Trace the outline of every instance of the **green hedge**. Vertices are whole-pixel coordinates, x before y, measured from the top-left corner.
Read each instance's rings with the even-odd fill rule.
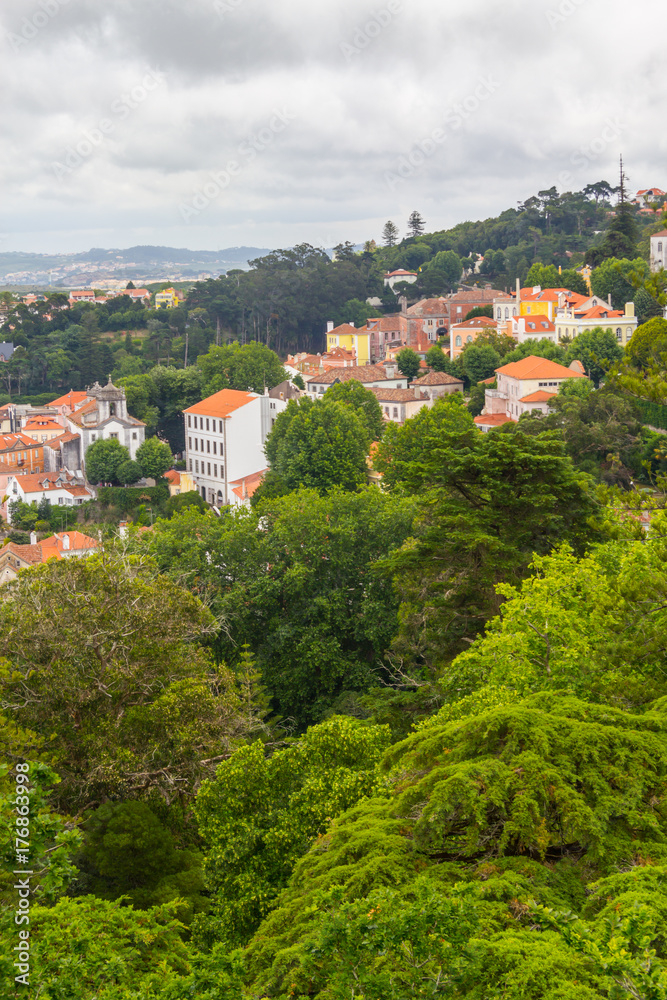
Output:
[[[170,495],[168,485],[164,484],[150,488],[116,487],[103,487],[98,490],[98,500],[103,507],[113,506],[119,508],[123,513],[127,513],[148,502],[157,505],[163,503],[168,500]]]
[[[641,399],[635,401],[640,415],[643,422],[650,425],[663,430],[667,430],[667,406],[656,402]]]

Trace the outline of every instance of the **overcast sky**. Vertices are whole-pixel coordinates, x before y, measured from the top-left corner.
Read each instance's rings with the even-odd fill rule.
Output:
[[[548,186],[573,191],[602,178],[615,184],[619,152],[624,155],[631,187],[667,186],[666,8],[651,0],[480,0],[464,3],[447,0],[22,0],[2,0],[0,8],[1,143],[0,249],[50,252],[154,244],[213,250],[236,245],[279,247],[305,241],[324,246],[379,237],[384,222],[391,217],[403,232],[409,211],[417,207],[432,229],[493,215]]]

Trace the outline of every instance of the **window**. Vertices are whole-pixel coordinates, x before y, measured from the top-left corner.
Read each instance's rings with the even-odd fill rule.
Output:
[[[203,453],[205,449],[204,446],[204,440],[202,439],[200,439],[200,449]]]
[[[209,425],[209,418],[206,418],[206,429],[208,432],[210,428]]]
[[[509,308],[505,308],[505,319],[509,319]]]
[[[461,306],[457,306],[457,314],[463,313],[462,312],[462,308]]]
[[[632,328],[627,328],[627,339],[630,339],[632,335]]]
[[[133,432],[132,435],[132,440],[137,440],[137,432]]]
[[[658,252],[662,252],[663,248],[663,244],[662,242],[658,242]]]
[[[399,414],[398,411],[398,407],[394,407],[393,409],[393,413],[394,419],[398,419]]]
[[[468,343],[472,343],[473,339],[472,335],[468,335],[466,338],[466,342]]]
[[[206,443],[207,448],[206,446],[207,453],[209,453],[209,455],[211,450],[210,447],[210,440],[207,440]]]
[[[384,407],[385,413],[388,417],[390,414],[390,410],[389,406],[386,406]]]
[[[64,505],[64,499],[63,497],[59,497],[58,502],[59,505]]]
[[[188,427],[190,428],[192,425],[191,419],[191,415],[188,415]]]
[[[210,478],[211,475],[211,464],[209,461],[207,468],[207,473]]]
[[[222,457],[223,453],[223,445],[221,441],[220,445],[220,449],[219,453]]]
[[[616,334],[617,340],[621,341],[622,339],[622,328],[617,328],[616,330]]]
[[[217,478],[218,474],[218,469],[217,464],[214,464],[213,468],[213,472],[214,478]]]
[[[216,454],[217,454],[217,444],[215,440],[213,443],[213,453]]]
[[[219,422],[219,431],[222,435],[223,431],[223,422],[221,419]]]
[[[460,335],[457,335],[456,340],[456,345],[457,347],[461,347],[462,345],[462,339]]]
[[[93,433],[91,435],[91,440],[93,443],[96,439],[96,435],[97,434]]]
[[[189,461],[189,471],[192,472],[193,470],[193,461],[191,458]]]
[[[116,432],[111,432],[109,436],[112,439],[118,440],[118,433]]]
[[[198,475],[199,471],[199,461],[197,460],[195,460],[195,471]]]
[[[189,450],[192,450],[192,438],[190,437],[188,437],[188,446]]]
[[[194,440],[194,450],[198,450],[198,440],[196,437]]]
[[[497,313],[497,319],[501,319],[502,317],[502,309],[499,307],[498,306]]]

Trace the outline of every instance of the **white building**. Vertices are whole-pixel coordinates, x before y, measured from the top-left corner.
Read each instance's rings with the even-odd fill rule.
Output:
[[[667,269],[667,228],[653,235],[650,239],[650,247],[651,269],[654,273],[662,269]]]
[[[415,415],[424,407],[431,408],[434,403],[428,393],[414,386],[407,389],[373,388],[369,390],[375,395],[382,409],[384,420],[401,424]]]
[[[51,505],[64,508],[81,506],[85,502],[95,499],[95,491],[84,484],[82,480],[70,475],[66,472],[10,476],[7,483],[8,511],[7,519],[11,524],[11,510],[10,505],[12,501],[20,501],[27,504],[40,503],[45,497]]]
[[[397,283],[404,282],[411,284],[415,283],[418,278],[418,273],[402,269],[398,269],[392,272],[385,273],[383,280],[384,286],[389,288],[393,291],[394,287]]]
[[[224,389],[184,411],[187,471],[192,475],[197,489],[207,502],[218,507],[245,503],[251,494],[247,485],[250,480],[255,489],[267,467],[264,445],[278,414],[286,408],[288,401],[286,394],[276,393],[276,398],[272,398],[267,390],[265,395],[228,389]]]
[[[90,445],[101,439],[116,439],[129,450],[131,460],[136,460],[137,451],[145,439],[145,424],[128,414],[125,390],[114,386],[109,378],[108,384],[102,388],[97,382],[86,391],[87,401],[73,412],[65,415],[67,430],[80,438],[80,462],[85,463],[85,454]],[[84,468],[84,464],[80,464],[77,468]]]
[[[547,413],[549,404],[564,381],[574,378],[586,378],[580,362],[574,360],[569,368],[550,360],[535,356],[529,356],[519,361],[505,365],[496,370],[496,388],[486,388],[485,405],[482,415],[476,417],[475,422],[481,430],[486,431],[510,421],[518,421],[522,414],[536,410]]]
[[[307,381],[307,392],[314,398],[320,396],[335,383],[356,380],[366,388],[403,389],[408,389],[408,379],[400,372],[395,364],[386,363],[373,365],[355,366],[340,368],[330,368],[320,373],[314,375]]]

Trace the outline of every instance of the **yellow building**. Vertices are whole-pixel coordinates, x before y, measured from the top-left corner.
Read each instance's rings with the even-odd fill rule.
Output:
[[[22,428],[22,433],[40,443],[51,440],[64,434],[66,429],[55,420],[49,417],[36,416],[29,419]]]
[[[180,301],[177,293],[174,288],[169,288],[155,294],[155,309],[166,308],[170,309],[178,306]]]
[[[336,347],[340,347],[355,354],[357,366],[370,365],[371,353],[371,335],[365,326],[358,329],[352,324],[343,324],[334,328],[333,323],[329,323],[327,333],[327,352]]]

